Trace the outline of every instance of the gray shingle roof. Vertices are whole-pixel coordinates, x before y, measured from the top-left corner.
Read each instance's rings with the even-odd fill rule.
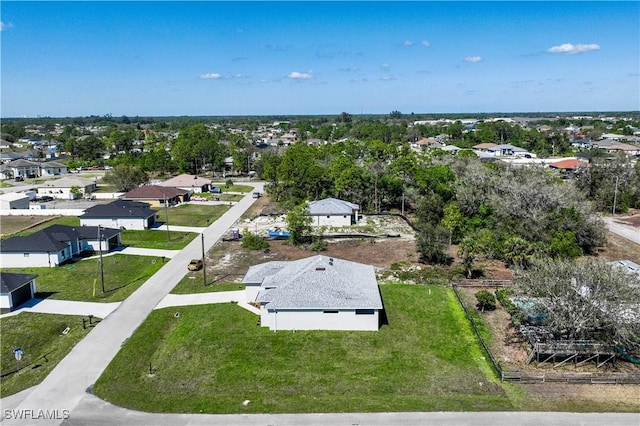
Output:
[[[382,309],[382,303],[373,266],[358,263],[319,255],[304,259],[288,262],[270,262],[250,268],[242,282],[254,282],[262,276],[262,287],[256,300],[266,304],[267,309]]]
[[[39,275],[31,274],[24,274],[4,272],[0,274],[0,293],[8,293],[20,287],[36,278]]]
[[[97,240],[98,227],[92,226],[76,227],[56,224],[27,236],[19,236],[13,237],[0,241],[0,251],[5,252],[30,252],[34,253],[51,252],[58,252],[68,247],[67,242],[71,241],[86,240]],[[119,233],[120,229],[106,228],[102,228],[104,238],[108,239]]]
[[[311,215],[351,215],[354,210],[359,210],[359,205],[345,201],[333,198],[328,198],[320,200],[308,202],[308,209]]]
[[[82,218],[118,218],[125,217],[148,218],[156,215],[156,211],[151,209],[148,203],[124,200],[117,200],[107,204],[99,204],[85,210],[85,213],[79,217]]]

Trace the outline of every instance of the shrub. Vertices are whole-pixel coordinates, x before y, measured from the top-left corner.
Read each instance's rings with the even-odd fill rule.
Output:
[[[253,233],[248,230],[244,230],[242,237],[241,247],[252,250],[262,250],[270,247],[266,237],[258,235]]]
[[[490,292],[486,290],[480,290],[475,295],[478,302],[476,305],[477,308],[482,311],[489,310],[495,310],[496,306],[496,299],[494,295]]]

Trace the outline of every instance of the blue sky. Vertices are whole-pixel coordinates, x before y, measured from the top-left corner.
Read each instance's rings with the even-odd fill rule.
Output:
[[[428,113],[640,110],[640,2],[172,2],[14,2],[1,1],[1,117],[31,116],[130,115],[244,115],[373,113]]]

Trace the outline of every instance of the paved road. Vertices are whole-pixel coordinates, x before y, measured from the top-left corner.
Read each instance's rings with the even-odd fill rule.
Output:
[[[637,244],[640,244],[640,229],[628,225],[624,225],[617,222],[612,218],[606,217],[602,219],[604,220],[608,230],[613,233],[624,238],[629,240]]]
[[[67,410],[72,413],[86,392],[96,381],[123,344],[146,318],[151,311],[185,275],[186,265],[190,259],[201,257],[201,239],[197,238],[171,260],[119,306],[114,312],[102,321],[81,341],[73,349],[56,367],[16,408],[20,410]],[[210,249],[255,201],[251,196],[246,196],[204,231],[205,246]],[[2,424],[61,424],[63,418],[25,422],[7,418]],[[262,193],[262,184],[255,184]]]

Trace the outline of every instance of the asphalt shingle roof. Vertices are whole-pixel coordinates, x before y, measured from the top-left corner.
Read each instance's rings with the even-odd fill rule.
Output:
[[[173,187],[164,187],[156,185],[148,185],[139,187],[128,192],[124,196],[125,199],[159,199],[171,198],[184,195],[189,191]]]
[[[354,210],[359,210],[359,205],[345,201],[333,198],[324,198],[326,199],[308,202],[308,209],[311,215],[351,215]]]
[[[125,200],[117,200],[107,204],[99,204],[85,210],[85,213],[79,217],[82,218],[115,218],[126,217],[147,218],[155,215],[156,211],[151,209],[147,203]]]
[[[267,309],[382,309],[382,303],[373,266],[319,255],[313,257],[287,262],[271,262],[251,267],[242,282],[251,282],[262,277],[262,287],[256,300],[266,304]]]
[[[11,292],[36,278],[39,275],[31,274],[7,273],[4,272],[0,274],[0,293],[7,293]]]

